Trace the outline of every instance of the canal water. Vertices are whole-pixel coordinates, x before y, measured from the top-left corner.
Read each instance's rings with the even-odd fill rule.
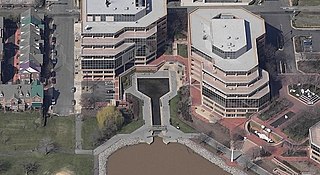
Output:
[[[138,91],[139,91],[151,98],[152,117],[152,121],[153,125],[161,125],[160,108],[160,97],[161,97],[167,93],[169,92],[169,79],[167,78],[138,78]]]
[[[110,156],[107,163],[107,167],[108,175],[229,175],[231,174],[224,171],[224,170],[208,161],[192,151],[187,147],[181,144],[175,143],[164,144],[160,138],[155,138],[155,142],[150,145],[146,144],[140,144],[126,147],[119,150]]]

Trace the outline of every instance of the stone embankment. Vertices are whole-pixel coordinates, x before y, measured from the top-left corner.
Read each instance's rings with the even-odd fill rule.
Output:
[[[247,175],[246,173],[237,168],[228,166],[221,158],[215,155],[198,144],[194,142],[189,139],[178,139],[178,143],[182,144],[186,146],[198,154],[212,163],[218,166],[227,172],[238,175]]]
[[[247,175],[246,173],[234,167],[231,167],[226,164],[221,158],[215,155],[198,144],[194,142],[189,139],[178,139],[177,142],[186,146],[192,150],[212,163],[218,166],[223,169],[223,170],[232,174],[243,175]],[[107,165],[108,157],[115,152],[124,147],[134,145],[145,142],[139,138],[122,138],[108,148],[104,150],[100,155],[99,153],[99,175],[107,174]]]
[[[99,175],[103,175],[107,174],[107,161],[109,156],[120,149],[124,147],[133,145],[141,143],[143,143],[144,142],[139,139],[141,138],[123,138],[118,141],[110,146],[110,147],[106,149],[100,154],[99,155]]]

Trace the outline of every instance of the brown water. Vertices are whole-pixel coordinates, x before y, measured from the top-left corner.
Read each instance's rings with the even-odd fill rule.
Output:
[[[140,144],[127,147],[121,149],[110,156],[108,161],[107,166],[108,175],[231,175],[219,167],[211,163],[194,152],[185,146],[177,143],[172,143],[165,145],[160,138],[156,138],[154,142],[150,145],[146,144]]]

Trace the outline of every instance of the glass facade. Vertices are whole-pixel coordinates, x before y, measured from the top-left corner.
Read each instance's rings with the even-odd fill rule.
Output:
[[[225,108],[259,108],[269,101],[269,94],[267,94],[261,98],[259,99],[248,99],[234,98],[236,99],[225,98],[214,92],[208,88],[204,87],[202,89],[202,95],[203,95],[214,101]]]

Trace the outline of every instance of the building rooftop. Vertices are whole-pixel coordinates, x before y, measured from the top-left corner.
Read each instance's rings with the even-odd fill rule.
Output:
[[[40,44],[44,42],[41,38],[41,32],[40,32],[43,27],[42,21],[41,17],[36,14],[33,9],[29,9],[27,10],[21,14],[21,32],[20,53],[20,59],[19,57],[20,64],[22,68],[27,68],[26,66],[30,67],[35,70],[41,71],[40,66],[43,62],[43,54],[41,53]]]
[[[309,134],[310,142],[313,144],[318,145],[316,146],[320,147],[320,122],[318,122],[309,129]]]
[[[236,51],[245,46],[246,42],[245,21],[242,19],[215,19],[211,21],[212,40],[212,44],[218,48],[224,51]],[[236,32],[233,31],[236,29]]]
[[[192,6],[196,7],[203,6],[223,6],[230,5],[228,6],[235,5],[247,5],[253,0],[181,0],[181,6]]]
[[[108,8],[105,0],[83,0],[82,3],[82,17],[83,21],[82,26],[82,33],[115,33],[124,28],[125,27],[146,27],[150,25],[167,14],[166,0],[147,0],[149,1],[142,0],[138,0],[145,2],[144,7],[136,6],[136,0],[108,0],[111,2]],[[134,14],[137,14],[136,20],[128,21],[115,21],[111,15],[121,15],[126,16]],[[88,21],[87,15],[106,15],[106,21]],[[89,26],[90,30],[87,30]]]
[[[215,8],[202,9],[197,9],[189,14],[190,21],[191,45],[198,50],[211,57],[216,66],[225,71],[247,71],[258,65],[258,55],[256,45],[256,39],[265,33],[265,27],[263,19],[241,8]],[[233,52],[235,59],[229,59],[229,56],[222,56],[226,52]],[[221,50],[220,54],[214,51],[213,46],[214,46]]]
[[[91,3],[87,3],[87,14],[135,14],[143,10],[147,8],[143,6],[136,6],[136,0],[109,0],[108,2],[110,3],[107,7],[107,1],[108,0],[86,0],[90,2]],[[143,0],[139,2],[144,2]]]

